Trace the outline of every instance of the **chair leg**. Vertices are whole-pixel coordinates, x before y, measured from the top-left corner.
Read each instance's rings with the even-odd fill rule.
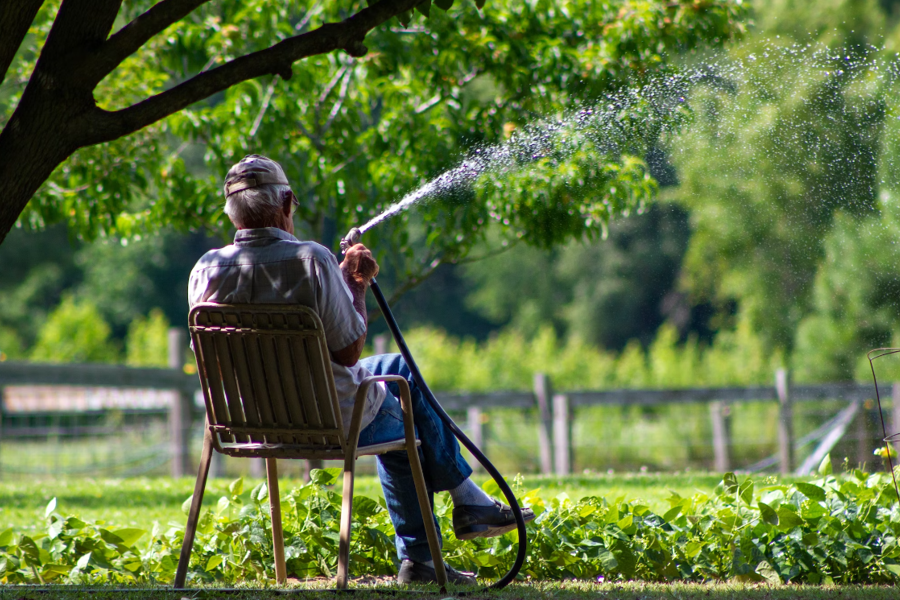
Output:
[[[284,585],[286,581],[286,569],[284,553],[284,547],[280,500],[277,470],[277,458],[266,458],[267,481],[272,522],[272,530],[276,580],[277,585]]]
[[[406,441],[406,447],[426,532],[438,583],[443,591],[447,581],[446,571],[442,557],[439,539],[433,516],[433,509],[428,497],[428,493],[417,449],[411,399],[408,384],[404,381],[398,381],[401,398],[401,405],[404,415],[404,429]]]
[[[342,496],[342,504],[339,545],[338,566],[336,584],[337,589],[346,589],[348,584],[349,566],[349,553],[351,541],[354,482],[356,461],[355,454],[355,448],[349,448],[345,459]]]
[[[178,565],[175,578],[174,586],[177,590],[184,588],[191,553],[198,522],[213,450],[213,444],[212,435],[207,427],[204,436],[203,445],[198,473],[193,495]]]

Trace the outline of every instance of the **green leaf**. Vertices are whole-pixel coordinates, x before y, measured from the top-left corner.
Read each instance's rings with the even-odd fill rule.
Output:
[[[10,545],[13,540],[13,529],[10,527],[0,533],[0,547],[4,547]]]
[[[431,0],[425,0],[415,7],[415,10],[423,14],[426,18],[430,16]]]
[[[111,532],[120,538],[122,544],[128,547],[132,546],[143,536],[147,533],[146,530],[134,528],[122,528],[111,531]]]
[[[723,475],[722,481],[726,494],[736,494],[739,488],[739,485],[736,477],[733,472],[728,472]]]
[[[189,515],[190,512],[193,495],[191,495],[182,503],[181,508],[182,512],[186,515]]]
[[[779,524],[779,520],[778,515],[774,509],[766,503],[760,501],[757,503],[760,510],[761,516],[764,522],[774,526],[776,526]]]
[[[624,530],[632,526],[634,520],[633,515],[629,514],[618,520],[617,524],[620,529]]]
[[[825,476],[833,474],[832,460],[829,452],[823,459],[820,463],[817,470],[820,475]]]
[[[663,516],[664,521],[668,522],[676,518],[682,511],[682,505],[679,504],[669,509]]]
[[[224,562],[223,558],[220,554],[216,554],[211,556],[206,565],[205,571],[210,572],[215,569]]]
[[[242,477],[239,478],[231,482],[228,487],[229,494],[232,496],[238,496],[242,494],[243,490],[244,482]]]
[[[433,0],[433,4],[438,7],[445,11],[449,10],[452,7],[454,0]]]
[[[45,510],[45,518],[49,517],[55,510],[57,505],[57,500],[54,496],[49,502]]]
[[[699,554],[703,547],[703,542],[699,541],[692,541],[685,545],[684,549],[684,553],[686,557],[690,559],[695,558]]]
[[[740,497],[746,504],[751,505],[753,498],[754,485],[752,480],[748,478],[747,480],[740,484],[739,491],[738,493]]]
[[[888,563],[884,564],[885,569],[894,575],[900,578],[900,565],[896,564]]]
[[[90,561],[93,552],[88,552],[81,556],[76,563],[76,567],[81,570],[86,569]]]
[[[36,543],[31,537],[23,535],[18,545],[29,565],[41,565],[40,551]]]
[[[258,502],[262,502],[268,498],[268,490],[267,485],[264,483],[256,488],[254,497]]]
[[[801,482],[797,482],[795,485],[796,489],[811,500],[820,501],[824,501],[826,498],[826,493],[824,489],[813,484]]]
[[[762,561],[756,566],[755,572],[764,578],[769,583],[772,585],[776,585],[780,586],[783,582],[777,572],[768,561]]]
[[[779,528],[786,531],[804,523],[803,519],[795,512],[789,509],[787,505],[782,505],[776,510],[779,522]]]
[[[334,468],[317,469],[313,469],[310,474],[310,482],[315,485],[320,486],[325,486],[334,484],[342,472],[341,468],[332,467]]]

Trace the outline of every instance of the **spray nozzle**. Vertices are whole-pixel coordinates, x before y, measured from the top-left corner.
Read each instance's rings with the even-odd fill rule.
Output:
[[[359,243],[362,233],[359,228],[354,227],[341,239],[340,246],[342,253],[345,254],[349,248]]]

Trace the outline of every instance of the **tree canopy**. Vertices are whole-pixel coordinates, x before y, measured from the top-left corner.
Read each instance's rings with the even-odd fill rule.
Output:
[[[367,8],[342,3],[249,1],[145,3],[123,9],[92,37],[93,51],[69,58],[95,77],[66,78],[66,85],[90,100],[91,107],[59,107],[40,75],[53,66],[54,32],[70,19],[77,29],[77,0],[67,0],[59,11],[53,2],[41,6],[10,68],[3,101],[9,119],[0,137],[0,152],[32,162],[16,144],[27,145],[21,127],[51,127],[56,138],[83,137],[37,150],[45,167],[20,194],[5,195],[0,216],[0,236],[15,220],[35,228],[66,220],[81,237],[137,235],[166,226],[227,232],[219,185],[226,168],[249,152],[265,153],[281,161],[301,201],[296,223],[301,235],[335,247],[339,236],[480,145],[504,142],[538,117],[552,122],[583,103],[667,72],[672,55],[700,45],[719,45],[743,33],[746,8],[737,0],[690,2],[582,0],[493,3],[481,12],[440,2],[436,11],[427,2],[417,8],[430,18],[393,20],[410,2],[383,0]],[[583,148],[577,155],[528,157],[528,177],[488,181],[481,193],[465,188],[372,232],[371,243],[394,260],[400,291],[425,277],[441,262],[463,260],[491,223],[503,229],[503,239],[550,246],[573,237],[602,235],[609,217],[638,208],[653,197],[655,185],[642,158],[658,134],[659,122],[640,127],[641,106],[625,108],[635,125],[616,145]],[[93,120],[120,124],[100,137]],[[367,31],[365,55],[355,42]],[[134,28],[144,31],[138,46]]]

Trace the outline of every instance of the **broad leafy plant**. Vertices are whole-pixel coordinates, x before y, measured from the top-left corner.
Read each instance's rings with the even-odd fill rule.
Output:
[[[896,583],[900,578],[900,507],[889,475],[854,471],[838,478],[830,472],[830,457],[824,460],[815,480],[790,484],[758,483],[727,473],[713,495],[699,494],[689,498],[672,493],[668,510],[659,516],[639,501],[587,497],[574,502],[563,494],[548,501],[517,483],[519,498],[538,515],[529,528],[529,554],[521,575],[543,580],[752,581],[775,583]],[[173,579],[184,529],[179,525],[148,531],[58,515],[55,499],[46,507],[46,532],[36,535],[15,534],[11,529],[0,532],[0,581],[7,583],[168,583]],[[188,575],[195,584],[226,585],[249,580],[274,580],[270,522],[265,484],[246,491],[240,478],[232,483],[216,505],[202,514]],[[298,579],[333,576],[336,570],[340,497],[333,488],[341,469],[314,470],[311,482],[289,492],[283,502],[287,574]],[[354,576],[394,574],[397,568],[391,524],[382,500],[356,497],[350,567]],[[513,533],[496,538],[461,542],[449,534],[444,542],[444,557],[457,567],[476,571],[480,578],[494,579],[506,572],[516,553],[516,539]],[[437,514],[443,531],[451,532],[450,503],[438,503]],[[496,494],[495,484],[489,483],[486,490]]]

